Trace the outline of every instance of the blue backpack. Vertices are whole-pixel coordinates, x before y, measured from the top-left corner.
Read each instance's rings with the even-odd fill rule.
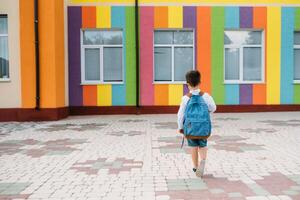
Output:
[[[185,138],[190,139],[206,139],[210,136],[211,132],[211,121],[209,112],[208,107],[205,102],[202,96],[203,96],[204,92],[200,92],[200,94],[199,95],[195,95],[187,94],[190,98],[187,105],[185,110],[184,117],[183,130]]]

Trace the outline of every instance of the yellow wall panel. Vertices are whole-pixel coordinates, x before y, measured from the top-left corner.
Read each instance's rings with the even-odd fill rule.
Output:
[[[112,104],[112,85],[97,85],[97,105],[100,106],[111,106]]]
[[[183,26],[183,7],[181,6],[169,6],[168,9],[168,28],[182,28]]]
[[[111,7],[109,6],[97,6],[96,13],[97,20],[96,21],[96,27],[99,28],[111,28]]]
[[[267,104],[280,104],[280,67],[281,63],[280,59],[281,49],[281,8],[279,7],[268,7],[267,14],[267,20],[268,18],[267,27],[267,70]]]
[[[183,85],[181,84],[170,84],[169,87],[169,105],[180,105],[181,99],[183,95]]]

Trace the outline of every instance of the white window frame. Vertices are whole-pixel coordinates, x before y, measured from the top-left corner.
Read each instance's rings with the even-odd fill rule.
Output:
[[[180,29],[154,29],[153,34],[153,84],[186,84],[186,81],[175,81],[175,67],[174,60],[175,58],[174,53],[174,49],[177,47],[188,47],[186,48],[192,47],[193,49],[193,71],[195,68],[195,33],[194,29],[188,28],[184,28]],[[154,56],[155,48],[157,47],[166,47],[171,48],[171,60],[172,80],[170,81],[155,81],[155,54]],[[193,35],[193,44],[155,44],[155,32],[157,32],[158,31],[192,31]]]
[[[293,42],[293,60],[294,58],[294,51],[295,49],[300,50],[300,44],[296,44],[298,45],[294,44],[294,40]],[[295,80],[293,76],[293,83],[296,84],[300,84],[300,80]],[[296,32],[300,33],[300,30],[295,30],[294,33],[295,35]],[[294,69],[295,65],[294,67],[293,65],[293,71]],[[296,64],[294,63],[293,63],[294,65]]]
[[[8,78],[1,78],[0,76],[0,82],[9,82],[10,81],[9,66],[8,67]],[[0,37],[6,37],[8,42],[8,33],[6,34],[0,34]],[[0,14],[1,17],[6,17],[7,19],[7,23],[8,21],[8,15],[4,14]],[[7,47],[7,51],[9,55],[9,47]],[[9,62],[9,57],[8,59],[8,64]]]
[[[224,60],[223,64],[224,74],[223,73],[224,80],[224,84],[264,84],[265,82],[265,31],[262,29],[226,29],[225,28],[224,33],[225,35],[225,31],[260,31],[262,35],[261,40],[262,38],[262,42],[261,45],[256,45],[258,44],[253,45],[249,44],[244,45],[224,44],[223,54]],[[252,48],[250,47],[255,48],[260,47],[261,49],[261,75],[261,80],[257,81],[248,81],[243,80],[243,67],[244,69],[243,62],[243,52],[244,48]],[[225,56],[225,50],[227,49],[239,49],[239,80],[226,80],[225,73],[226,68],[225,67],[226,62],[225,61],[226,57]]]
[[[123,46],[124,42],[123,33],[123,29],[81,29],[80,33],[81,35],[81,81],[81,85],[86,85],[105,84],[124,84],[124,65],[123,60],[124,62],[124,56],[123,52],[124,52]],[[116,48],[116,47],[120,48],[121,46],[122,50],[122,59],[121,61],[122,65],[121,67],[122,71],[122,81],[104,81],[104,60],[103,58],[104,48]],[[94,45],[84,45],[83,42],[83,35],[84,31],[121,31],[122,33],[122,44],[117,44],[111,45],[113,44],[106,45],[108,44]],[[85,49],[99,49],[100,57],[100,80],[85,80]]]

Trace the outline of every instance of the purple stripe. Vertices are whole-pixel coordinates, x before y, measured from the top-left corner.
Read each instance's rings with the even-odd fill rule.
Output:
[[[252,103],[252,95],[253,97],[252,85],[250,84],[241,84],[240,87],[240,104],[247,105],[253,104]]]
[[[197,44],[197,14],[196,7],[190,6],[185,6],[187,7],[183,7],[183,27],[186,28],[192,28],[194,31],[194,38],[195,58],[194,57],[195,63],[195,69],[197,69]]]
[[[80,39],[80,29],[82,25],[82,14],[81,7],[68,7],[68,39],[69,61],[69,102],[70,106],[81,106],[83,105],[83,101],[82,88],[80,84],[81,80],[81,72]]]
[[[187,94],[189,91],[187,84],[184,84],[183,87],[183,95]]]
[[[240,28],[252,28],[253,26],[253,8],[251,7],[240,7]]]
[[[253,26],[253,8],[251,7],[240,7],[240,28],[252,28]],[[239,86],[240,94],[240,104],[247,105],[249,105],[253,103],[252,98],[253,97],[252,84],[242,84]]]
[[[183,8],[183,27],[186,28],[196,28],[196,7],[188,6]]]

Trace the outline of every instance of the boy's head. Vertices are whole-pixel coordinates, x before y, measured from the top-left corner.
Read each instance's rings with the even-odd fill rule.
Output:
[[[192,87],[193,88],[197,87],[197,85],[198,87],[201,81],[201,75],[199,71],[195,70],[192,70],[186,73],[186,79],[188,86]]]

